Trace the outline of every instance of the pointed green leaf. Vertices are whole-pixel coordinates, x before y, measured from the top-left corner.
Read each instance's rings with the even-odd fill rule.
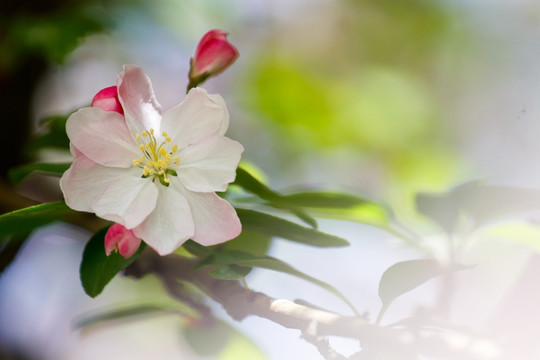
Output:
[[[320,247],[330,247],[346,246],[350,243],[342,238],[321,232],[315,229],[305,227],[287,220],[274,216],[252,210],[242,209],[237,208],[236,210],[244,229],[254,232],[286,239],[293,241]]]
[[[95,297],[101,293],[105,287],[119,272],[123,270],[135,260],[142,252],[146,246],[143,242],[135,254],[128,259],[126,259],[118,253],[114,252],[109,256],[106,255],[104,245],[104,238],[108,227],[99,231],[93,235],[86,245],[83,254],[82,261],[80,267],[80,275],[82,284],[85,291],[90,297]]]
[[[14,168],[10,170],[8,174],[10,181],[14,183],[18,183],[29,175],[34,172],[39,172],[47,174],[60,176],[70,167],[71,163],[33,163]]]
[[[419,259],[400,262],[393,265],[384,272],[379,283],[379,289],[378,294],[383,304],[383,308],[379,314],[378,321],[392,302],[398,297],[418,287],[428,281],[443,274],[468,268],[468,267],[457,264],[450,268],[443,266],[435,259]]]
[[[234,184],[240,186],[245,190],[258,196],[262,199],[267,200],[271,200],[276,199],[280,197],[280,195],[272,190],[253,176],[247,171],[241,167],[238,167],[236,174],[236,178]]]
[[[9,235],[23,234],[27,234],[37,228],[51,222],[64,219],[68,215],[73,212],[64,202],[53,202],[36,205],[8,213],[0,215],[0,239]]]
[[[353,305],[336,289],[330,285],[322,281],[308,275],[294,268],[281,260],[267,256],[257,256],[241,251],[230,250],[215,253],[200,262],[197,267],[214,266],[235,265],[245,267],[256,267],[281,272],[301,278],[327,290],[335,295],[345,302],[356,314],[357,312]]]

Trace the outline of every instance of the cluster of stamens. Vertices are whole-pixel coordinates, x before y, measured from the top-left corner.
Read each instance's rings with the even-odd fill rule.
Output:
[[[152,177],[159,180],[161,184],[168,186],[170,182],[169,175],[178,176],[174,170],[168,167],[179,164],[179,157],[174,155],[178,150],[177,144],[171,144],[171,139],[166,132],[161,133],[164,140],[159,145],[152,129],[148,131],[144,131],[140,134],[136,134],[135,140],[139,144],[139,148],[143,154],[140,158],[133,160],[133,166],[138,167],[142,169],[144,178]]]

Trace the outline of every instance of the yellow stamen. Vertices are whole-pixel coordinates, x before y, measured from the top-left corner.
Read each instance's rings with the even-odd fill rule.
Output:
[[[143,131],[142,134],[145,138],[146,137],[148,136],[148,132],[147,131]]]
[[[133,161],[133,165],[137,167],[140,165],[140,161],[138,159],[134,159]]]

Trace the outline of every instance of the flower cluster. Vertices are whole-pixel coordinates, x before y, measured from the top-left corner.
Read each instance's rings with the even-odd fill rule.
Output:
[[[241,231],[241,225],[234,209],[228,202],[216,195],[215,191],[225,191],[229,183],[233,181],[243,148],[239,143],[224,136],[229,124],[229,115],[223,99],[218,95],[211,95],[201,88],[192,88],[183,102],[164,113],[155,97],[149,78],[140,68],[134,65],[126,65],[118,77],[117,86],[102,90],[93,100],[92,107],[84,108],[71,115],[66,126],[74,159],[72,166],[63,176],[60,183],[67,205],[76,210],[92,212],[100,217],[118,224],[108,235],[106,246],[108,253],[118,247],[124,256],[135,251],[130,245],[123,254],[122,244],[141,239],[163,256],[170,253],[190,238],[204,246],[220,243],[238,236]]]

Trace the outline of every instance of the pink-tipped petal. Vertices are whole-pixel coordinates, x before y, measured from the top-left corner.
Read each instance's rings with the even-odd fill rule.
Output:
[[[196,143],[208,137],[221,133],[224,122],[228,124],[229,116],[225,104],[219,95],[209,96],[205,89],[195,88],[190,90],[184,101],[180,104],[166,112],[163,117],[162,130],[166,132],[180,148],[183,148]]]
[[[135,65],[124,65],[124,69],[118,76],[117,84],[118,88],[118,96],[124,110],[126,121],[132,135],[139,133],[145,130],[153,129],[159,132],[162,115],[161,107],[155,97],[151,82],[147,75],[143,72],[141,68]]]
[[[105,250],[108,257],[113,251],[118,250],[123,257],[127,259],[131,257],[138,249],[142,240],[135,235],[132,230],[129,230],[120,224],[116,223],[111,226],[108,230],[105,236]]]
[[[187,147],[179,152],[180,164],[178,172],[178,177],[186,188],[192,191],[201,192],[225,191],[229,183],[235,180],[236,172],[243,150],[243,146],[237,142],[222,136],[213,136],[197,144]]]
[[[131,167],[133,159],[140,158],[140,152],[135,141],[129,132],[123,116],[115,112],[108,112],[96,107],[84,108],[71,115],[67,121],[66,126],[66,131],[71,143],[86,156],[95,162],[105,166],[124,167],[124,168]]]
[[[172,187],[172,183],[179,181],[173,177],[171,180],[171,186],[167,187],[159,186],[160,193],[158,202],[154,210],[146,219],[142,224],[133,229],[135,235],[141,238],[151,247],[162,256],[170,254],[194,235],[194,223],[190,208],[186,199]]]
[[[94,97],[92,101],[91,106],[100,108],[105,111],[111,111],[123,114],[123,109],[118,98],[117,86],[112,86],[103,89],[97,93]]]
[[[240,234],[242,229],[240,221],[234,208],[225,200],[221,198],[214,193],[204,193],[192,192],[177,185],[176,189],[184,195],[188,202],[192,213],[195,226],[195,233],[192,239],[200,244],[207,246],[218,244],[232,239],[236,237]]]

